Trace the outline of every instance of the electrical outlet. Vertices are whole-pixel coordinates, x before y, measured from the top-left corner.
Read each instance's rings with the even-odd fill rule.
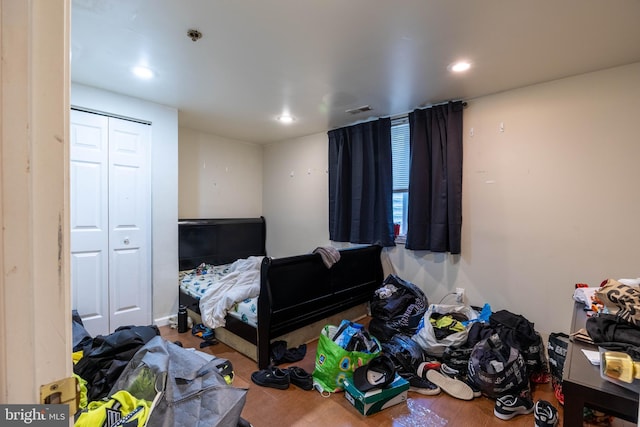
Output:
[[[456,288],[456,301],[459,303],[463,303],[464,301],[465,289],[463,288]]]

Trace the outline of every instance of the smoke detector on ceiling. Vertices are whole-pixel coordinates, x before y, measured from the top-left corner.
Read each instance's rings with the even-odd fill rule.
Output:
[[[200,39],[202,38],[202,33],[199,31],[195,29],[189,29],[187,33],[188,37],[190,37],[193,42],[195,42]]]

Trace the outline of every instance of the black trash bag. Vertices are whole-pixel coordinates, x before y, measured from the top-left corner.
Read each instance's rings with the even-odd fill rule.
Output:
[[[382,342],[388,341],[397,333],[410,336],[415,333],[419,323],[429,306],[428,300],[422,290],[412,283],[404,280],[395,275],[388,275],[381,287],[376,290],[371,301],[371,313],[372,319],[369,325],[369,332]]]
[[[87,381],[87,397],[89,401],[99,400],[107,396],[111,388],[135,353],[149,341],[160,333],[156,326],[124,326],[117,329],[111,334],[105,336],[99,335],[92,339],[91,347],[85,349],[83,356],[74,367],[74,373]]]
[[[408,373],[415,374],[419,365],[423,362],[427,361],[427,355],[421,347],[407,335],[400,334],[396,334],[388,341],[381,343],[383,353],[387,355],[394,363],[398,373]]]
[[[506,310],[501,310],[492,314],[489,319],[490,325],[499,336],[501,340],[510,346],[517,348],[522,355],[527,366],[527,370],[530,375],[534,375],[538,377],[548,375],[548,362],[541,337],[534,328],[534,324],[521,315],[514,314]]]

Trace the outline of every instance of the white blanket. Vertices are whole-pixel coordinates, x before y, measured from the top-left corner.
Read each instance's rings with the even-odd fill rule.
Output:
[[[231,264],[228,274],[222,277],[212,286],[207,291],[201,298],[199,304],[203,323],[210,328],[214,328],[225,326],[225,317],[229,309],[231,309],[236,302],[249,298],[258,297],[260,290],[260,268],[263,257],[252,256],[246,259],[240,259]]]

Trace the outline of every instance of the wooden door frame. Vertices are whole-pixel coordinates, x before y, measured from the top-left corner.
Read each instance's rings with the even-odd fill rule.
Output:
[[[72,372],[71,353],[71,322],[69,268],[68,204],[69,166],[69,102],[70,82],[69,45],[71,0],[0,0],[0,44],[2,48],[0,67],[0,143],[2,172],[0,176],[0,219],[2,223],[0,246],[0,344],[0,403],[38,403],[41,385],[70,376]]]

